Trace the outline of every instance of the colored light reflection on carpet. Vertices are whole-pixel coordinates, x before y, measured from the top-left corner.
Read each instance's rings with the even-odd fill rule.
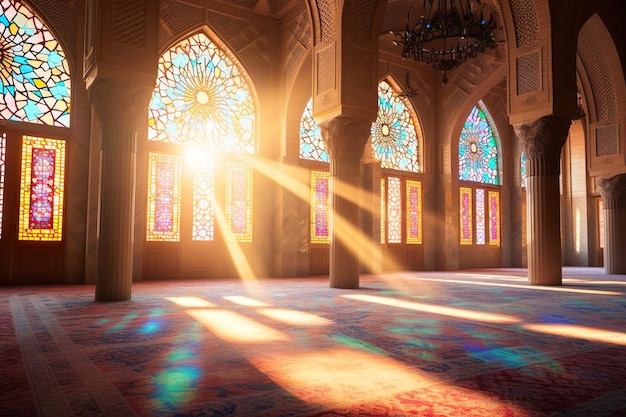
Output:
[[[158,386],[157,399],[161,402],[173,408],[187,401],[191,396],[199,378],[201,377],[201,370],[193,366],[178,366],[167,370],[155,376],[156,385]]]
[[[420,280],[440,282],[448,283],[478,285],[481,286],[495,287],[514,288],[529,289],[543,291],[565,292],[587,294],[608,295],[612,295],[616,296],[625,294],[621,292],[599,290],[581,289],[573,288],[549,286],[526,285],[518,284],[507,284],[492,282],[481,282],[461,280],[438,279],[430,278],[419,278]]]
[[[342,296],[351,299],[401,308],[449,316],[471,320],[499,323],[508,323],[519,322],[519,319],[510,316],[487,313],[471,310],[440,306],[396,299],[369,295],[350,294]]]
[[[324,326],[332,324],[334,322],[314,314],[290,309],[266,308],[255,310],[268,317],[280,322],[287,324],[307,326]]]
[[[349,347],[369,351],[374,352],[383,355],[388,356],[388,353],[381,349],[375,346],[358,339],[353,338],[340,334],[332,334],[328,336],[328,337],[336,342]]]

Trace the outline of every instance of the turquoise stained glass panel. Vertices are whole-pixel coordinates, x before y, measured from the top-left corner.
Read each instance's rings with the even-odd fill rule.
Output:
[[[300,123],[300,158],[310,160],[325,162],[329,162],[329,156],[323,141],[320,128],[313,117],[312,100],[310,98],[303,112]]]
[[[382,81],[378,87],[378,113],[376,121],[372,124],[371,131],[374,157],[381,162],[381,167],[385,168],[411,172],[419,172],[418,141],[415,122],[409,110],[410,104],[408,99],[399,97],[388,82]]]
[[[69,66],[63,50],[51,32],[26,6],[15,0],[2,0],[0,4],[0,117],[4,119],[64,127],[70,127],[70,88],[71,84]]]
[[[149,107],[149,140],[186,144],[200,144],[219,151],[255,154],[254,128],[255,123],[254,102],[250,87],[238,66],[204,34],[200,33],[188,38],[164,53],[159,60],[157,82]]]
[[[480,108],[474,107],[466,121],[459,140],[459,180],[490,184],[499,184],[498,153],[496,139],[489,124],[485,114]]]

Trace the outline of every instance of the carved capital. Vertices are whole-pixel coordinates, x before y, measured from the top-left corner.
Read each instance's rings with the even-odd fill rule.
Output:
[[[522,147],[527,157],[527,175],[531,176],[536,175],[558,175],[561,149],[567,139],[571,122],[568,118],[552,115],[542,117],[530,123],[522,123],[515,126],[515,131],[517,136],[522,143]]]
[[[88,90],[88,96],[103,127],[135,128],[139,122],[147,118],[149,101],[154,87],[154,82],[148,83],[147,82],[141,83],[102,78],[94,81],[90,86]]]
[[[331,175],[359,175],[360,160],[369,137],[371,133],[371,121],[364,119],[360,119],[344,116],[339,116],[320,123],[320,127],[323,140],[328,150],[331,161]]]
[[[598,179],[597,184],[604,202],[604,207],[608,209],[626,208],[626,174],[620,174],[609,178],[602,178]]]

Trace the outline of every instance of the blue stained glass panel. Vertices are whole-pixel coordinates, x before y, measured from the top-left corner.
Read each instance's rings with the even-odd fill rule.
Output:
[[[303,159],[325,162],[329,162],[329,156],[323,141],[320,128],[313,117],[312,99],[309,99],[301,117],[300,126],[300,158]]]
[[[490,184],[499,184],[498,153],[496,140],[485,114],[480,108],[474,107],[467,119],[465,123],[459,139],[459,180]]]

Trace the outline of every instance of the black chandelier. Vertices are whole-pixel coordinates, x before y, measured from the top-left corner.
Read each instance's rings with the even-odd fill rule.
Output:
[[[392,43],[402,48],[402,59],[412,58],[416,61],[426,62],[431,68],[442,72],[444,86],[447,82],[446,71],[452,70],[480,52],[484,52],[486,48],[492,49],[496,47],[494,32],[496,28],[496,23],[492,14],[486,17],[480,0],[423,0],[425,13],[411,29],[408,15],[406,29],[402,32],[390,32],[399,38]]]

